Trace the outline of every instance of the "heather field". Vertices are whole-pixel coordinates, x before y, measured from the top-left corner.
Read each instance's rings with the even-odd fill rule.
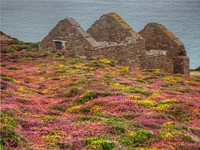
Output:
[[[103,59],[98,60],[94,59],[64,57],[58,53],[54,52],[37,50],[37,43],[24,43],[5,35],[1,33],[1,141],[0,150],[71,150],[160,150],[200,150],[200,76],[185,77],[179,74],[173,75],[163,73],[159,69],[135,71],[126,66],[117,66],[113,60]]]

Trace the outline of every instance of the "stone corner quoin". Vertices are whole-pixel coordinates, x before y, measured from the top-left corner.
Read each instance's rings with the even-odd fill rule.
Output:
[[[80,24],[73,18],[67,18],[60,21],[58,23],[41,42],[39,48],[41,50],[46,50],[61,51],[65,53],[73,52],[76,56],[82,56],[100,58],[106,58],[115,60],[117,64],[121,65],[125,65],[129,66],[134,69],[160,69],[165,72],[173,74],[174,73],[185,74],[183,75],[189,76],[189,57],[187,56],[185,48],[182,42],[168,29],[163,25],[156,23],[149,23],[138,33],[129,25],[115,12],[111,12],[103,15],[91,25],[91,27],[86,31],[82,28]]]

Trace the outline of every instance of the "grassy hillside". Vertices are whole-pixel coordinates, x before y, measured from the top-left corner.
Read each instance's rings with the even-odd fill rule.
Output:
[[[200,98],[200,77],[194,77],[187,78],[179,74],[173,75],[163,73],[159,70],[147,70],[135,71],[125,66],[117,66],[114,61],[106,59],[97,60],[82,58],[66,58],[59,54],[54,52],[44,51],[40,53],[37,49],[37,43],[26,43],[15,40],[8,40],[4,34],[1,34],[1,108],[1,149],[27,149],[40,150],[73,149],[78,150],[85,149],[114,150],[156,150],[160,149],[167,150],[179,149],[190,150],[198,150],[200,145],[200,122],[199,118]]]

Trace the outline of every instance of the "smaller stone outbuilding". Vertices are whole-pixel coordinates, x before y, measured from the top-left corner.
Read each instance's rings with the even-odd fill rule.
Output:
[[[129,25],[116,13],[112,12],[107,14],[102,15],[99,19],[95,21],[93,25],[86,31],[83,30],[80,25],[75,19],[71,18],[67,18],[59,22],[41,42],[39,48],[41,50],[55,50],[68,52],[72,52],[78,56],[83,56],[97,58],[107,58],[115,60],[117,64],[129,66],[133,69],[160,69],[168,73],[179,73],[189,75],[189,58],[187,57],[185,48],[183,44],[174,34],[161,24],[154,23],[150,23],[146,25],[144,29],[138,33]]]
[[[138,33],[144,38],[146,47],[146,51],[148,52],[153,50],[154,52],[160,50],[165,50],[166,52],[166,57],[170,59],[172,59],[171,60],[173,64],[173,73],[179,73],[189,75],[189,57],[187,57],[186,51],[184,46],[182,42],[168,29],[164,26],[160,24],[156,23],[150,23],[146,25],[143,30]],[[160,62],[159,60],[158,64]],[[146,66],[144,65],[143,65],[144,67]]]

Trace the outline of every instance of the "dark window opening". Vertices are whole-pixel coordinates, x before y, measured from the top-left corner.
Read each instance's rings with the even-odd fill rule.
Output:
[[[55,41],[55,46],[57,50],[62,50],[64,46],[63,47],[63,42],[57,41]]]
[[[66,49],[65,45],[66,41],[60,40],[53,40],[53,41],[55,44],[55,49],[58,50],[65,50]]]

